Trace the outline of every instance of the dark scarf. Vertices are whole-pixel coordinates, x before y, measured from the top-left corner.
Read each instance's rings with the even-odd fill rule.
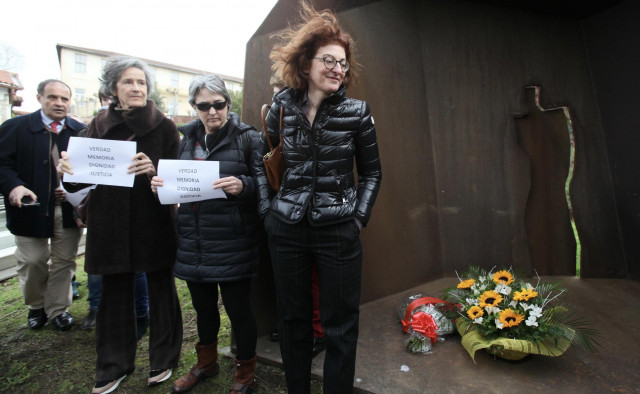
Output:
[[[211,134],[206,134],[203,126],[203,135],[200,137],[202,138],[200,142],[201,146],[206,147],[207,152],[211,151],[227,136],[229,129],[230,121],[227,121],[224,126],[220,129]]]
[[[157,108],[153,100],[147,100],[145,107],[132,109],[127,111],[116,109],[116,104],[111,104],[108,110],[100,112],[96,117],[95,128],[97,138],[102,138],[112,129],[124,123],[128,129],[138,138],[142,137],[158,127],[166,117]]]

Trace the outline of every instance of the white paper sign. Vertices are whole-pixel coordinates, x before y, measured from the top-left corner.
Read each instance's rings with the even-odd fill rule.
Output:
[[[218,198],[226,198],[226,195],[222,189],[213,189],[213,182],[219,179],[219,161],[189,160],[160,160],[158,166],[158,175],[163,181],[163,186],[158,188],[158,195],[159,199],[162,204],[170,204],[190,202]]]
[[[65,198],[69,203],[75,207],[77,207],[91,190],[96,188],[96,184],[91,186],[87,187],[80,190],[74,193],[71,193],[65,190]],[[61,187],[64,189],[64,188],[61,183]]]
[[[121,141],[89,138],[71,137],[67,149],[69,165],[71,164],[74,175],[64,174],[64,182],[97,184],[130,187],[134,186],[135,173],[127,174],[127,168],[131,165],[136,152],[136,141]]]

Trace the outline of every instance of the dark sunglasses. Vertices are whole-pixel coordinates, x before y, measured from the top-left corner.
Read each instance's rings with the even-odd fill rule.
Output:
[[[215,110],[221,110],[227,106],[227,105],[226,101],[222,101],[220,102],[215,102],[212,104],[204,102],[205,103],[196,103],[195,105],[198,110],[204,112],[208,112],[212,106]]]

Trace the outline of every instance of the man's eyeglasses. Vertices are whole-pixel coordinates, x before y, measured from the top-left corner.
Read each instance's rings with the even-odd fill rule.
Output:
[[[330,55],[326,55],[322,57],[314,57],[314,59],[318,59],[323,60],[325,67],[330,70],[333,70],[337,64],[340,64],[342,71],[346,73],[349,70],[350,66],[349,62],[345,59],[339,60],[341,61],[336,60],[336,58]]]
[[[221,110],[227,106],[227,105],[226,101],[220,101],[218,102],[214,102],[213,104],[204,102],[202,103],[196,103],[195,105],[198,110],[204,112],[209,112],[210,108],[212,107],[216,110]]]

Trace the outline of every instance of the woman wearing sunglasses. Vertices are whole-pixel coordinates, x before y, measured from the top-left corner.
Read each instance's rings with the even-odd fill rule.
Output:
[[[318,12],[302,1],[301,24],[282,33],[280,37],[282,41],[273,48],[270,57],[274,62],[272,68],[289,87],[276,94],[266,120],[269,136],[274,144],[279,143],[279,133],[283,138],[283,154],[286,167],[279,190],[275,193],[269,186],[262,167],[258,180],[259,211],[267,231],[276,287],[280,344],[289,393],[309,393],[313,341],[311,283],[312,267],[316,264],[319,280],[321,322],[327,341],[324,363],[323,386],[326,393],[351,393],[353,388],[358,330],[362,253],[359,235],[362,226],[367,224],[379,189],[382,177],[374,124],[367,102],[346,97],[345,90],[355,79],[352,38],[340,28],[334,15],[328,10]],[[354,179],[354,157],[357,168],[358,182]],[[283,108],[283,128],[279,125],[281,108]]]
[[[250,305],[250,279],[257,274],[258,259],[257,236],[260,223],[256,211],[256,196],[254,182],[255,168],[252,164],[252,156],[258,157],[261,146],[260,136],[255,129],[240,122],[238,115],[230,111],[231,99],[222,79],[215,75],[195,76],[189,87],[189,101],[200,118],[178,129],[185,135],[179,146],[177,158],[181,160],[202,160],[219,161],[220,178],[211,185],[214,189],[223,189],[227,198],[180,204],[177,215],[178,247],[175,268],[175,276],[187,282],[196,314],[199,342],[195,345],[198,361],[189,372],[174,383],[173,393],[187,392],[203,379],[218,374],[217,339],[220,323],[218,307],[218,287],[236,339],[237,350],[235,383],[230,392],[250,393],[255,380],[257,327]],[[156,175],[151,182],[153,192],[163,185],[163,180]]]

